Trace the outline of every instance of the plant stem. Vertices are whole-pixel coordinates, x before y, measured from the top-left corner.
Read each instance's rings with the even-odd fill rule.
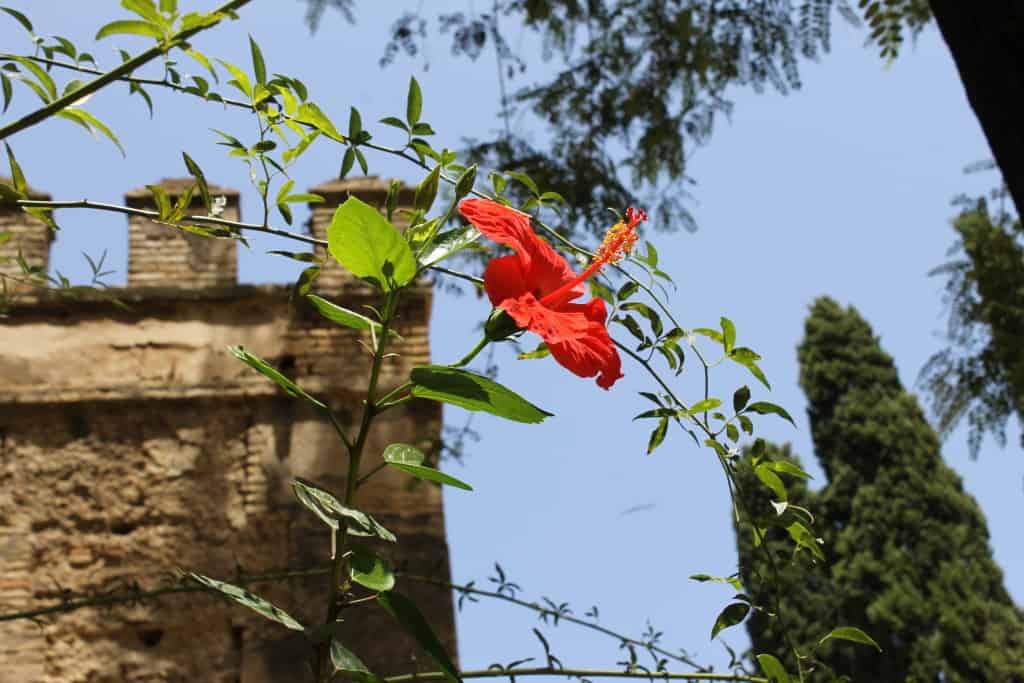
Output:
[[[374,351],[359,430],[355,442],[349,445],[336,419],[332,417],[332,422],[348,448],[349,459],[345,490],[342,502],[347,507],[353,506],[359,480],[359,470],[363,453],[374,417],[377,413],[376,393],[389,330],[397,304],[398,292],[394,290],[386,295],[381,317],[381,328]],[[348,526],[340,520],[332,566],[331,579],[325,624],[331,624],[337,621],[344,604],[344,595],[350,585],[346,576],[347,558],[346,551]],[[330,639],[317,647],[317,670],[319,682],[326,683],[330,680]]]
[[[175,34],[166,40],[130,59],[117,67],[86,83],[81,87],[32,112],[0,129],[0,140],[40,123],[85,97],[130,74],[135,70],[163,54],[176,44],[186,41],[193,36],[216,25],[219,21],[212,24],[199,26]],[[212,12],[215,14],[232,13],[252,0],[231,0]]]
[[[159,212],[152,210],[140,209],[121,205],[98,202],[83,199],[79,200],[45,201],[41,200],[16,200],[14,203],[22,207],[35,207],[55,209],[66,208],[81,208],[106,211],[145,217],[152,219],[156,222],[161,222]],[[292,232],[254,223],[245,223],[212,216],[189,215],[182,218],[178,223],[194,223],[215,225],[242,230],[248,230],[280,236],[318,246],[327,246],[327,241]],[[168,225],[175,225],[170,223],[164,223]]]
[[[472,361],[491,341],[485,336],[478,342],[476,346],[472,349],[461,359],[455,363],[449,365],[448,367],[455,368],[463,367]]]
[[[704,672],[659,672],[615,670],[582,669],[554,667],[536,668],[494,669],[464,671],[458,672],[459,678],[512,678],[523,676],[551,676],[585,678],[636,678],[650,681],[665,680],[704,681],[722,681],[756,683],[770,683],[767,678],[748,675]],[[411,683],[419,681],[447,680],[449,675],[443,672],[425,672],[386,677],[382,679],[385,683]]]

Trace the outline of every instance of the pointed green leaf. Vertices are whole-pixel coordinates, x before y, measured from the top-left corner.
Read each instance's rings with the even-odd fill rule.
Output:
[[[204,173],[198,165],[188,154],[183,152],[183,159],[188,171],[194,177],[204,205],[207,209],[211,208],[212,202],[206,179]]]
[[[126,153],[119,140],[112,131],[112,130],[95,117],[84,110],[73,107],[69,107],[57,113],[57,115],[83,125],[87,129],[95,135],[94,129],[97,130],[114,143],[124,158]]]
[[[430,209],[438,193],[440,176],[441,166],[437,165],[432,170],[417,187],[415,193],[414,208],[425,213]]]
[[[7,13],[21,24],[29,34],[33,34],[34,31],[33,26],[29,19],[22,13],[9,7],[0,7],[0,11]]]
[[[340,325],[360,330],[373,330],[375,334],[379,334],[382,328],[381,324],[367,317],[333,303],[316,295],[311,294],[307,296],[310,301],[324,317]],[[398,333],[389,329],[388,333],[391,338],[402,339]]]
[[[164,38],[163,30],[158,26],[145,21],[133,20],[117,20],[109,23],[102,27],[97,33],[94,39],[99,40],[112,35],[125,34],[129,34],[145,36],[153,38],[159,41]]]
[[[780,406],[769,402],[757,402],[749,404],[744,412],[753,412],[759,414],[774,414],[779,416],[791,423],[795,427],[795,423],[787,411]]]
[[[712,629],[710,638],[714,639],[718,633],[725,629],[738,624],[744,620],[748,613],[750,608],[748,604],[740,602],[730,604],[724,608],[718,616]]]
[[[407,99],[407,123],[412,126],[419,122],[422,109],[422,93],[419,85],[415,78],[411,76],[410,80]]]
[[[456,228],[440,233],[431,241],[421,257],[420,261],[423,266],[429,266],[441,262],[461,250],[471,245],[481,238],[481,234],[477,228],[471,225],[464,228]]]
[[[770,654],[757,654],[756,658],[764,673],[769,679],[769,683],[790,683],[790,678],[783,665],[777,658]]]
[[[784,483],[772,469],[763,462],[755,467],[755,474],[761,482],[775,493],[778,500],[783,501],[789,500]]]
[[[319,408],[326,409],[326,405],[317,399],[306,393],[293,382],[263,360],[253,355],[240,346],[227,347],[231,353],[255,370],[280,386],[288,395],[302,399]]]
[[[266,68],[264,59],[261,51],[258,45],[251,35],[249,35],[249,40],[251,55],[254,71],[254,76],[257,83],[262,85],[266,85]]]
[[[735,392],[733,398],[733,402],[734,412],[739,413],[746,406],[749,401],[750,395],[750,389],[745,384]]]
[[[339,520],[345,519],[349,534],[359,536],[373,536],[389,542],[396,542],[396,536],[368,514],[343,504],[330,492],[305,479],[295,478],[292,482],[293,491],[300,502],[314,513],[326,524],[335,530],[340,527]]]
[[[539,423],[552,414],[539,408],[512,391],[488,378],[460,369],[432,365],[415,367],[412,371],[411,378],[413,384],[411,392],[416,397],[449,403],[469,410],[487,412],[503,418],[526,423]]]
[[[425,618],[413,602],[401,594],[391,591],[377,596],[378,603],[397,620],[432,658],[451,683],[460,683],[457,669]]]
[[[345,674],[359,683],[382,683],[382,679],[370,672],[361,660],[338,641],[336,637],[333,637],[330,644],[330,657],[334,674]]]
[[[27,182],[20,166],[16,159],[10,146],[5,141],[5,147],[8,158],[12,181],[16,192],[23,197],[27,197]]]
[[[210,590],[218,593],[260,614],[270,620],[275,621],[293,630],[304,631],[305,627],[290,615],[266,600],[241,587],[214,579],[197,573],[188,573],[190,578]]]
[[[819,641],[819,646],[827,641],[831,639],[840,639],[867,645],[872,646],[882,653],[882,649],[875,640],[862,630],[856,627],[845,626],[836,628]]]
[[[731,320],[721,316],[720,323],[723,332],[722,341],[724,348],[726,354],[730,353],[733,349],[736,337],[736,331],[735,326]]]
[[[650,435],[649,442],[647,449],[647,454],[652,453],[663,441],[666,435],[669,423],[668,421],[668,417],[662,416],[659,420],[657,425]]]

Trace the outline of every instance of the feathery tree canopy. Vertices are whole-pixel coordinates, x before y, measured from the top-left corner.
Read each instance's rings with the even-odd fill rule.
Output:
[[[779,619],[757,612],[746,622],[756,652],[786,652],[780,625],[785,624],[807,653],[835,623],[861,627],[885,650],[876,656],[860,646],[833,640],[819,647],[814,656],[855,681],[940,681],[964,683],[1024,681],[1024,613],[1014,605],[1003,584],[1002,572],[992,559],[985,519],[974,499],[964,491],[959,477],[941,459],[938,440],[913,396],[902,387],[891,357],[882,350],[870,327],[853,307],[845,309],[826,297],[813,304],[799,352],[801,386],[806,394],[814,448],[828,481],[819,492],[791,485],[788,502],[808,508],[819,521],[825,559],[812,573],[799,573],[791,562],[792,546],[772,529],[763,548],[756,548],[748,535],[738,537],[741,580],[756,603],[775,608],[775,594],[766,594],[766,576],[756,576],[753,568],[765,566],[754,558],[765,550],[774,556],[781,575]],[[751,504],[769,508],[749,467],[742,491]],[[759,445],[762,457],[796,460],[787,447]]]

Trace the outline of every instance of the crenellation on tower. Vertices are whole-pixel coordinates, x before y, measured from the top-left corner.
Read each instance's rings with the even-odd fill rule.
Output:
[[[231,286],[237,284],[237,244],[235,239],[215,239],[186,232],[141,216],[128,215],[128,272],[127,283],[129,287],[161,287],[198,289],[222,286]],[[240,193],[236,190],[210,184],[209,191],[212,198],[224,197],[222,218],[235,221],[240,221]],[[156,211],[156,201],[149,187],[142,187],[126,192],[125,201],[129,207]],[[193,178],[164,178],[157,184],[165,190],[172,205],[195,183]],[[207,213],[198,192],[191,197],[190,211]]]
[[[0,207],[0,235],[9,234],[8,238],[0,243],[0,274],[21,278],[22,270],[17,261],[19,253],[30,267],[41,266],[44,271],[48,268],[50,248],[55,236],[54,231],[42,221],[16,207]],[[48,201],[52,198],[49,194],[29,188],[28,195],[30,199]],[[7,284],[8,293],[19,293],[29,289],[12,281]],[[11,179],[0,175],[0,184],[13,185]]]

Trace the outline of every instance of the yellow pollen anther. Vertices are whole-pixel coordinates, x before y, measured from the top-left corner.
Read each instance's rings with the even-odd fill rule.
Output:
[[[594,263],[615,263],[622,260],[630,253],[638,238],[635,229],[635,225],[629,225],[620,221],[609,230],[595,256]]]

